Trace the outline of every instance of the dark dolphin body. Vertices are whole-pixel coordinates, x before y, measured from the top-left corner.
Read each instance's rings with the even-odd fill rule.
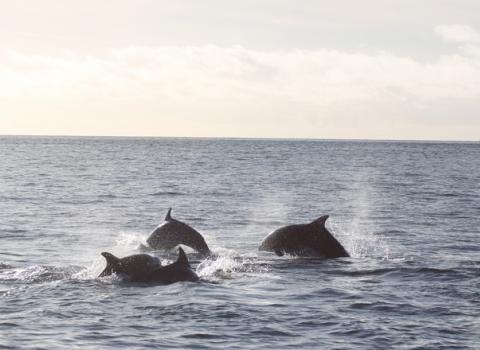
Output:
[[[138,254],[129,256],[122,258],[116,258],[113,254],[106,252],[102,252],[101,255],[104,256],[107,261],[107,265],[99,276],[99,277],[103,277],[108,276],[114,273],[122,273],[129,276],[139,276],[140,279],[142,275],[147,275],[153,271],[161,267],[161,263],[159,259],[155,257],[151,256],[147,254]]]
[[[274,231],[265,237],[258,250],[267,251],[272,251],[279,256],[286,254],[298,256],[305,256],[329,258],[348,257],[350,256],[344,248],[332,235],[325,227],[325,223],[329,216],[325,215],[308,224],[291,225],[280,228]]]
[[[211,255],[210,250],[201,234],[188,225],[171,217],[171,207],[167,213],[164,222],[155,229],[150,235],[147,240],[149,246],[154,249],[170,250],[181,244],[182,244],[196,250],[203,255]]]
[[[102,254],[107,261],[107,266],[99,277],[107,276],[113,273],[125,275],[130,281],[137,282],[155,282],[165,284],[169,284],[181,281],[198,281],[198,277],[195,272],[191,269],[189,262],[185,253],[181,247],[179,247],[179,254],[176,262],[163,267],[159,264],[155,265],[154,259],[159,260],[146,254],[134,255],[122,258],[118,258],[109,253],[103,252]]]

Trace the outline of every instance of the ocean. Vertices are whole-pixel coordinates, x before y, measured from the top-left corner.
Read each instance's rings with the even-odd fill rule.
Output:
[[[0,349],[148,349],[153,348],[226,349],[480,349],[480,143],[215,139],[169,138],[32,137],[0,136]],[[139,247],[171,208],[174,217],[200,231],[218,258],[202,259],[190,250],[188,256],[201,281],[164,285],[129,283],[116,276],[96,278],[106,264],[100,253],[106,251],[122,256],[139,253]],[[289,257],[258,251],[259,242],[270,232],[286,224],[307,223],[323,215],[331,215],[326,226],[351,254],[351,258],[325,260]],[[176,253],[152,252],[165,263],[176,259]]]

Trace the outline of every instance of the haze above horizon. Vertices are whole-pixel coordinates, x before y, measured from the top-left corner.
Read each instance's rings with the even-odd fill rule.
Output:
[[[216,0],[175,2],[147,0],[105,0],[100,3],[90,0],[80,2],[53,0],[35,2],[23,0],[12,2],[2,2],[0,41],[0,135],[53,135],[266,138],[478,141],[480,136],[480,4],[475,1],[426,0],[421,2],[368,0],[361,3],[341,0],[335,2],[313,1],[270,0],[237,2]]]

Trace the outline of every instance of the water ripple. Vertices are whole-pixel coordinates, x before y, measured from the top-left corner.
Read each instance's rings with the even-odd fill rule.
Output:
[[[176,139],[142,138],[0,137],[0,152],[4,166],[0,170],[0,348],[14,349],[93,348],[259,349],[477,349],[479,332],[480,262],[478,213],[480,154],[479,145],[442,143]],[[122,256],[139,253],[138,249],[169,207],[175,208],[176,216],[200,230],[217,256],[206,260],[188,251],[192,266],[202,278],[202,282],[163,285],[130,283],[116,276],[96,278],[106,264],[98,252],[107,250]],[[352,258],[329,260],[277,257],[257,250],[262,238],[271,231],[286,224],[310,222],[321,213],[330,214],[329,228],[351,253]],[[166,262],[176,259],[173,253],[151,252]]]

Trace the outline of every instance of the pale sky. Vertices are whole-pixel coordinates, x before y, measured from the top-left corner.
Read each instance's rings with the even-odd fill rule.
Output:
[[[480,140],[480,0],[366,0],[304,1],[292,0],[184,0],[174,1],[152,0],[30,0],[0,0],[0,135],[65,135],[164,136],[354,139]]]

